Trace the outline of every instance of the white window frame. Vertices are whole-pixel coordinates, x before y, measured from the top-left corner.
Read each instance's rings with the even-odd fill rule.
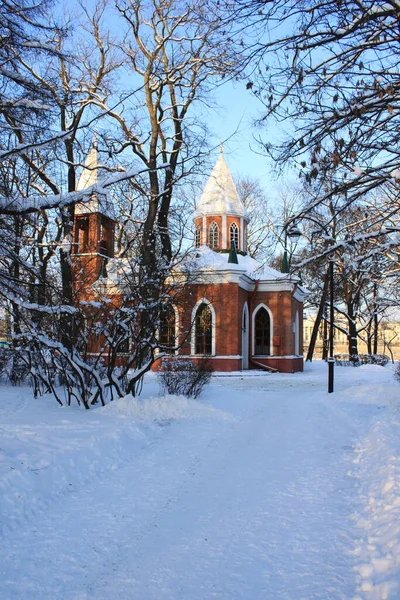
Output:
[[[216,356],[216,315],[215,310],[213,306],[210,301],[205,298],[201,298],[195,305],[192,310],[191,321],[192,325],[191,340],[191,355],[200,356],[205,356],[203,355],[196,355],[195,351],[196,347],[196,319],[197,311],[201,304],[207,304],[211,312],[212,318],[212,349],[211,356]]]
[[[220,233],[218,224],[214,221],[210,224],[208,232],[208,244],[209,248],[214,250],[219,248],[219,239]],[[213,241],[215,241],[215,236],[216,238],[217,244],[215,245],[211,245],[211,232],[213,236]]]
[[[171,303],[170,305],[174,311],[175,315],[175,344],[173,345],[177,345],[178,342],[179,344],[179,333],[180,329],[179,324],[179,313],[178,309],[175,305]],[[159,328],[157,328],[156,334],[158,341],[160,337],[160,332]],[[155,352],[156,355],[160,353],[161,352],[159,348],[157,348]],[[173,354],[177,355],[179,351],[177,348],[173,353]]]
[[[274,354],[273,349],[273,335],[274,327],[273,316],[271,311],[269,307],[263,303],[260,303],[254,310],[252,316],[252,356],[271,356]],[[258,311],[262,308],[266,309],[269,315],[270,319],[270,355],[255,355],[255,319]]]
[[[201,229],[199,225],[196,225],[195,230],[195,237],[194,241],[195,243],[195,247],[198,248],[200,247],[201,235]]]
[[[235,247],[237,251],[239,250],[240,230],[236,222],[232,222],[230,225],[229,230],[229,236],[230,245],[231,247],[232,238],[235,243]]]

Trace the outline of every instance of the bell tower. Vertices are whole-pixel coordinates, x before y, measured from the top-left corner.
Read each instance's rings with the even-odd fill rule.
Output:
[[[88,199],[80,201],[75,206],[72,254],[71,258],[73,266],[74,290],[78,299],[90,299],[93,294],[90,289],[101,274],[105,261],[114,257],[115,231],[115,220],[111,204],[107,201],[107,195],[96,192],[92,192]],[[98,158],[96,145],[94,144],[86,160],[85,165],[78,182],[77,190],[82,191],[98,183]]]
[[[220,154],[203,191],[193,217],[195,228],[195,247],[205,245],[217,252],[230,252],[233,243],[237,252],[247,254],[247,227],[249,219],[246,209],[240,199],[234,182],[223,154],[223,149],[221,143]]]

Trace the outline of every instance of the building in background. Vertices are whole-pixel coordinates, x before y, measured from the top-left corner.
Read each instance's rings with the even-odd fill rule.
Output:
[[[394,320],[384,319],[379,323],[378,336],[378,354],[385,355],[394,360],[400,360],[400,323]],[[345,332],[346,328],[345,322],[343,322],[343,332],[339,329],[335,329],[334,338],[334,350],[335,354],[348,354],[349,349],[347,336]],[[329,323],[325,333],[323,321],[320,326],[314,356],[316,358],[323,358],[324,338],[328,345],[329,327]],[[311,317],[304,319],[303,331],[304,343],[304,348],[306,353],[311,339],[314,323],[314,319]],[[368,354],[368,345],[362,338],[358,338],[358,348],[359,354]],[[340,319],[338,323],[340,327]]]

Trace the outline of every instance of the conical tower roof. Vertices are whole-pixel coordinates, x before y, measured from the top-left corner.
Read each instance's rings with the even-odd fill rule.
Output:
[[[77,191],[83,191],[88,188],[99,183],[98,175],[100,167],[98,160],[98,153],[97,149],[96,136],[94,136],[93,144],[85,160],[85,165],[80,175],[77,186]],[[89,200],[78,202],[75,206],[75,213],[77,214],[100,213],[107,216],[112,219],[115,220],[114,210],[112,204],[104,193],[93,192]]]
[[[194,214],[195,219],[202,216],[208,215],[212,216],[217,215],[228,215],[240,217],[244,217],[247,221],[249,220],[246,209],[240,199],[233,179],[223,155],[222,150],[213,169],[202,194]]]
[[[89,153],[86,158],[84,167],[81,173],[78,181],[77,190],[80,191],[98,183],[98,154],[96,144],[96,140],[94,140],[93,145]]]

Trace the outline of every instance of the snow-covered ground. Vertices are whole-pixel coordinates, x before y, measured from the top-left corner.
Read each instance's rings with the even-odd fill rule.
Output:
[[[178,397],[159,397],[156,377],[150,374],[141,399],[127,398],[91,411],[60,407],[50,399],[33,399],[28,389],[0,387],[0,599],[5,600],[214,600],[399,600],[400,594],[400,387],[393,379],[391,367],[336,368],[335,393],[327,394],[326,364],[316,362],[297,375],[248,373],[215,378],[197,402]]]

